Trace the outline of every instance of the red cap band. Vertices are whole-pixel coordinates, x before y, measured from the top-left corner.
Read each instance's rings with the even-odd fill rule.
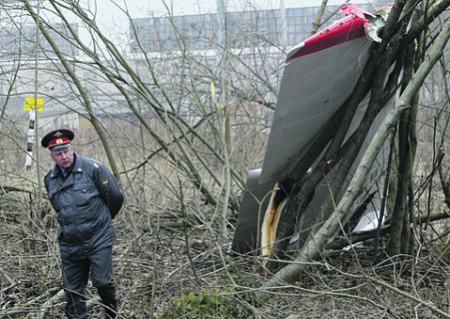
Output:
[[[49,142],[48,147],[50,149],[55,146],[70,143],[70,139],[66,137],[62,137],[53,140]]]

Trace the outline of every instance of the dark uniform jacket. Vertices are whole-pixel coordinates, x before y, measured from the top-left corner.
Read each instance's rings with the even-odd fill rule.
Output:
[[[112,220],[120,210],[124,200],[123,195],[114,177],[108,169],[101,163],[92,159],[80,156],[74,153],[74,162],[67,177],[63,176],[62,170],[56,165],[48,172],[44,179],[49,198],[58,216],[58,221],[60,225],[58,236],[62,256],[68,258],[84,258],[96,249],[112,246],[114,235]]]

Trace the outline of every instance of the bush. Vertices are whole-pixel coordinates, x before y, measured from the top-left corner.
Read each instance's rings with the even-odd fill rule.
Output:
[[[173,307],[158,318],[163,319],[190,318],[220,318],[231,319],[239,317],[239,309],[233,305],[229,296],[223,296],[217,293],[217,289],[213,288],[212,294],[206,291],[202,291],[198,294],[191,292],[189,294],[181,296],[181,298],[173,298],[172,301]]]

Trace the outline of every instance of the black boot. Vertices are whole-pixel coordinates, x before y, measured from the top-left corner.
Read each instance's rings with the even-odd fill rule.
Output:
[[[117,301],[114,287],[101,287],[103,288],[98,288],[98,292],[100,296],[105,307],[105,318],[107,319],[116,318],[117,312],[116,313],[117,307]]]

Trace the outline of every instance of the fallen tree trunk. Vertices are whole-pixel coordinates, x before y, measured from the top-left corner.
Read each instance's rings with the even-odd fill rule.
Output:
[[[49,308],[60,302],[64,300],[65,296],[65,293],[63,289],[61,289],[51,298],[43,304],[40,310],[38,317],[40,319],[44,319],[47,313]]]

